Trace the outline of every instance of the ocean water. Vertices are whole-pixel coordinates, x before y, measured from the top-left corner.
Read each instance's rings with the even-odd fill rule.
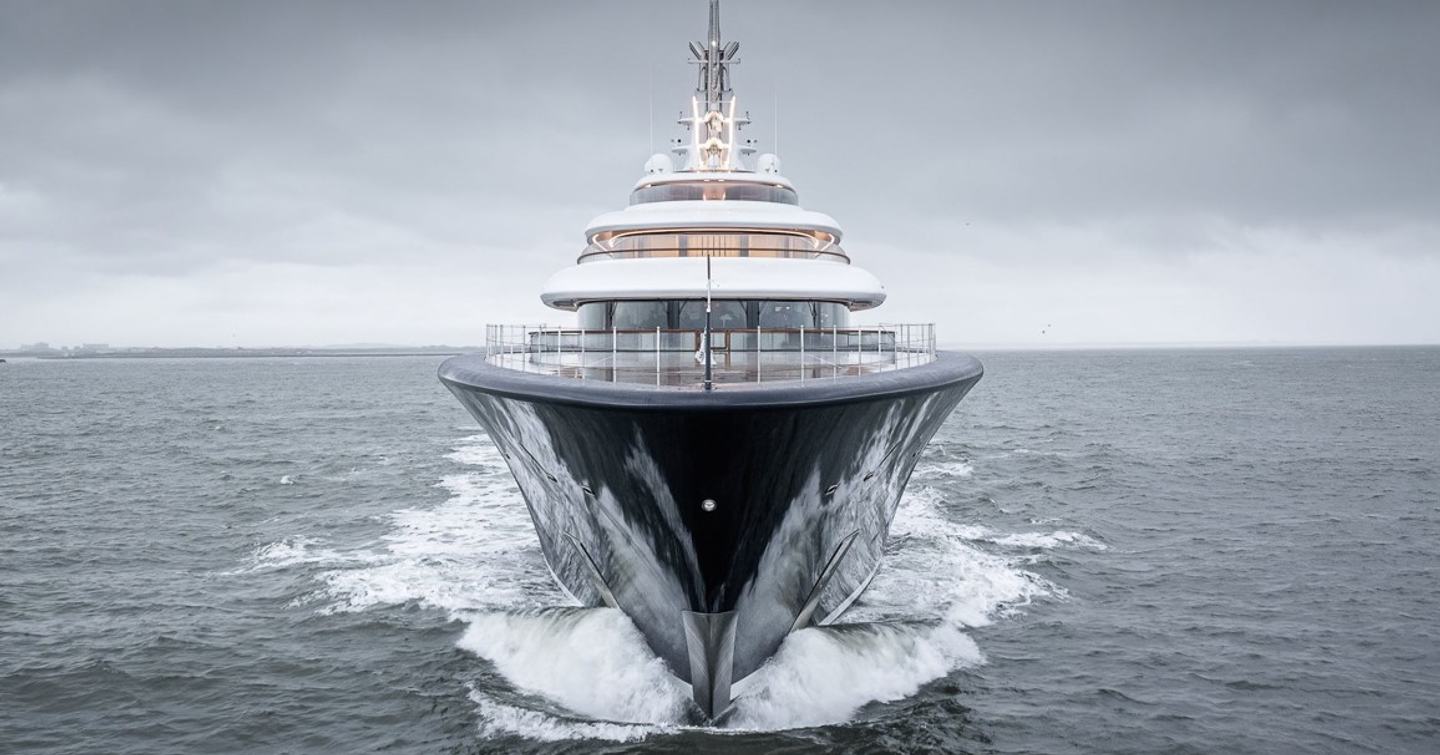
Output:
[[[700,727],[685,692],[617,611],[574,608],[550,581],[520,499],[493,445],[434,378],[438,358],[50,361],[0,364],[0,753],[840,751],[1047,752],[1440,752],[1440,348],[982,353],[988,373],[931,444],[901,505],[881,573],[841,626],[800,631],[752,678],[722,728]]]

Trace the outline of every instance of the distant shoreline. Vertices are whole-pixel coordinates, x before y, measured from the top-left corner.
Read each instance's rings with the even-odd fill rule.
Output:
[[[53,361],[111,359],[238,358],[303,358],[452,356],[485,351],[481,346],[442,346],[429,347],[379,347],[371,348],[283,347],[271,348],[141,347],[100,350],[71,349],[46,352],[10,350],[0,352],[0,360],[27,360],[32,359]],[[1440,344],[1058,344],[1045,346],[1000,344],[941,344],[940,349],[982,354],[1006,352],[1089,352],[1233,350],[1237,351],[1424,348],[1438,348]]]
[[[0,359],[33,359],[63,361],[69,360],[121,359],[206,358],[275,358],[316,357],[392,357],[451,356],[483,350],[478,347],[459,347],[423,348],[409,349],[335,349],[313,348],[240,349],[202,348],[139,348],[131,350],[96,351],[92,352],[76,351],[62,353],[0,352]]]

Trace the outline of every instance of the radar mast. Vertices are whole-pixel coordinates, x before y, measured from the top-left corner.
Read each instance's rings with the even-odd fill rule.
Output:
[[[740,158],[754,154],[754,148],[748,145],[737,145],[737,130],[750,122],[748,114],[737,114],[735,97],[730,87],[729,66],[740,62],[737,57],[739,42],[723,43],[720,26],[719,0],[710,0],[708,34],[705,40],[688,43],[693,57],[691,63],[697,65],[698,81],[689,116],[683,115],[678,121],[689,129],[691,136],[689,145],[680,144],[674,151],[683,158],[684,171],[745,171]]]

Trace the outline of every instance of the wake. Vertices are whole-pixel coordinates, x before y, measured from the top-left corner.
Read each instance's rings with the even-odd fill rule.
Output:
[[[586,739],[629,741],[702,724],[686,686],[650,650],[633,624],[619,610],[578,608],[549,575],[524,504],[497,449],[484,434],[463,438],[448,457],[458,469],[438,482],[451,496],[438,506],[394,511],[387,534],[365,547],[345,550],[303,536],[266,546],[255,552],[250,569],[282,568],[302,563],[319,568],[320,587],[309,598],[323,612],[360,612],[376,607],[411,603],[443,611],[468,625],[457,645],[490,662],[518,694],[501,694],[472,685],[469,693],[484,733],[514,735],[539,741]],[[718,725],[727,730],[778,730],[846,722],[869,703],[901,700],[956,670],[984,664],[984,656],[965,630],[1002,618],[1043,597],[1065,598],[1063,590],[1023,568],[1029,558],[990,552],[983,546],[1025,548],[1104,547],[1082,534],[1070,532],[1002,533],[957,522],[938,485],[973,472],[966,461],[942,458],[918,468],[893,523],[886,560],[864,596],[843,616],[847,624],[804,629],[791,635],[765,666],[735,686],[736,701]]]

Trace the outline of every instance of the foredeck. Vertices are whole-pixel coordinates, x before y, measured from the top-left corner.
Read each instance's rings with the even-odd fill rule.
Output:
[[[712,387],[721,388],[789,381],[835,380],[920,366],[935,361],[934,324],[900,324],[862,327],[722,330],[713,331],[709,379]],[[705,333],[699,330],[627,329],[593,330],[519,325],[492,325],[487,327],[486,358],[491,365],[513,370],[580,380],[698,389],[706,388]]]

